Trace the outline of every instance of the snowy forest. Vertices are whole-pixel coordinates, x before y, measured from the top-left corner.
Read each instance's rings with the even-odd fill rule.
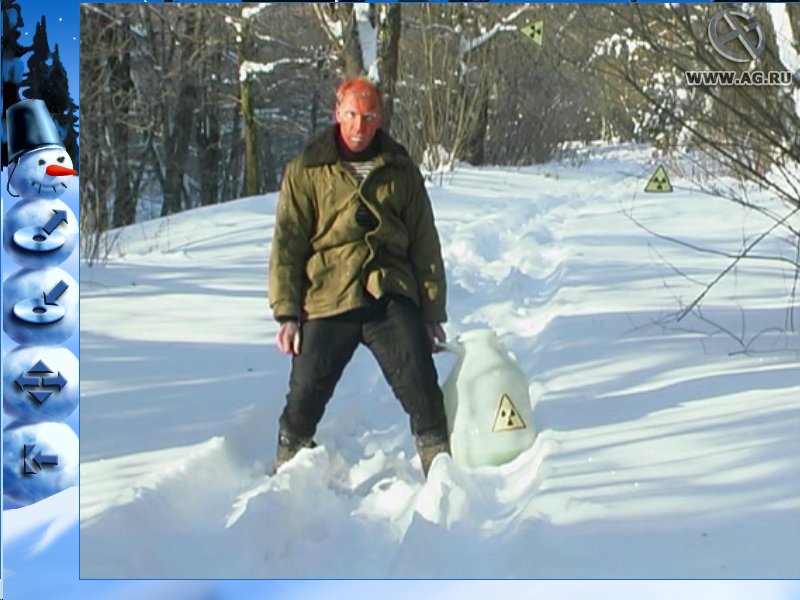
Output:
[[[21,34],[24,23],[21,6],[18,0],[2,0],[3,26],[2,47],[3,111],[2,167],[8,166],[8,154],[5,123],[5,111],[9,106],[25,99],[40,99],[44,101],[52,116],[75,168],[79,171],[77,106],[69,94],[67,73],[60,58],[58,45],[51,48],[48,40],[46,17],[42,16],[35,28],[32,43],[27,46],[22,43]]]
[[[89,261],[102,259],[111,238],[97,234],[142,220],[278,189],[284,163],[332,119],[334,87],[343,76],[366,74],[379,82],[386,96],[387,125],[428,173],[447,171],[457,164],[527,165],[570,156],[570,149],[591,141],[651,143],[666,158],[676,153],[693,158],[692,176],[705,188],[713,187],[713,174],[724,172],[762,184],[797,210],[800,115],[798,96],[800,4],[748,6],[764,28],[767,50],[752,63],[734,63],[715,53],[708,39],[708,22],[720,5],[546,5],[402,4],[81,5],[81,105],[85,119],[82,130],[81,218],[83,254]],[[750,69],[796,73],[790,86],[688,86],[685,79],[686,70],[741,71]],[[788,227],[785,218],[775,215],[776,227]],[[765,177],[776,168],[782,177]]]

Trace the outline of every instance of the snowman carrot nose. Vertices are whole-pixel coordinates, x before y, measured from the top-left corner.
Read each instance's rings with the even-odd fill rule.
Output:
[[[58,165],[50,164],[52,165],[48,165],[45,171],[47,175],[54,176],[60,176],[77,175],[77,171]]]

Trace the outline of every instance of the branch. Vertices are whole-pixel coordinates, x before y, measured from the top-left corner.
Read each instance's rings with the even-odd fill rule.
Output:
[[[622,209],[624,214],[628,218],[638,227],[647,233],[655,237],[693,250],[697,252],[718,256],[731,259],[740,260],[745,257],[740,253],[735,254],[728,252],[702,247],[684,240],[660,233],[648,227],[634,217],[632,213]],[[800,262],[781,256],[750,254],[746,256],[751,260],[759,260],[773,262],[784,262],[800,270]],[[789,217],[784,217],[767,232],[769,233],[782,224]],[[766,235],[761,235],[762,240]]]
[[[261,12],[266,7],[271,5],[273,3],[260,3],[255,6],[251,5],[242,8],[241,15],[243,19],[251,19]]]
[[[331,42],[339,48],[344,47],[344,41],[342,23],[334,19],[327,13],[325,5],[316,2],[312,6],[315,14],[324,32]]]
[[[298,47],[288,42],[273,36],[256,33],[255,32],[254,37],[258,40],[279,45],[292,50],[296,51]]]
[[[764,239],[776,229],[800,211],[800,206],[787,214],[783,218],[754,239],[722,272],[718,274],[716,278],[681,312],[677,319],[679,321],[685,317],[693,308],[699,304],[702,300],[721,279],[729,272],[743,259],[748,256],[749,252]]]
[[[137,28],[136,28],[123,20],[113,16],[107,12],[99,8],[93,4],[86,3],[80,7],[84,10],[91,11],[102,16],[117,26],[128,29],[132,34],[140,38],[145,38],[148,36],[144,32]]]
[[[240,77],[240,81],[246,81],[253,73],[270,73],[274,71],[276,67],[289,64],[294,65],[311,64],[314,60],[305,58],[285,58],[267,63],[262,63],[251,61],[243,61],[239,69]]]
[[[495,23],[493,27],[485,33],[470,40],[461,39],[459,46],[459,54],[461,57],[490,41],[493,38],[499,33],[506,31],[516,31],[518,27],[508,24],[520,15],[529,10],[529,6],[525,6],[516,10],[502,19],[499,23]]]

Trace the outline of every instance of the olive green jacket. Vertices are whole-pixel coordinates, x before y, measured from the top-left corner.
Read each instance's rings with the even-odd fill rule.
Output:
[[[296,318],[303,320],[335,315],[368,304],[365,289],[374,299],[391,292],[409,296],[420,308],[425,321],[446,322],[445,300],[446,284],[440,244],[431,207],[422,176],[405,149],[382,131],[378,131],[381,152],[375,160],[375,167],[359,185],[355,176],[340,160],[336,139],[337,130],[334,126],[308,145],[303,152],[288,164],[282,182],[276,213],[270,261],[269,298],[275,319]],[[359,198],[377,219],[378,225],[369,232],[355,221]]]

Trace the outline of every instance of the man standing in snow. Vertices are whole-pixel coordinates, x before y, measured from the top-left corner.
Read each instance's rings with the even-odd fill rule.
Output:
[[[364,77],[345,80],[336,91],[335,123],[287,165],[280,191],[270,262],[269,297],[274,316],[280,323],[276,344],[282,352],[293,356],[286,406],[280,416],[276,470],[304,447],[314,447],[313,435],[344,369],[360,342],[370,349],[407,414],[425,476],[435,455],[450,452],[443,403],[432,355],[446,339],[441,324],[446,320],[445,303],[446,286],[440,243],[424,181],[405,148],[382,131],[382,100],[377,87]]]

